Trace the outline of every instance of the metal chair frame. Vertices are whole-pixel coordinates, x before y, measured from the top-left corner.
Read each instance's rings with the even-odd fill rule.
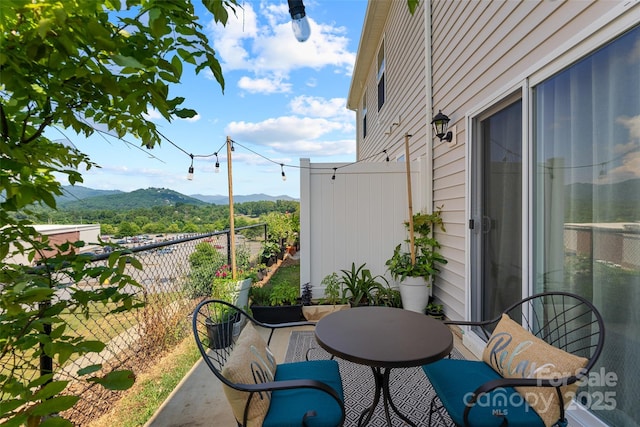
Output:
[[[566,424],[564,401],[560,386],[572,384],[586,377],[595,364],[603,348],[605,336],[604,322],[601,315],[594,305],[584,297],[567,292],[556,291],[536,294],[523,299],[511,305],[494,319],[482,321],[444,321],[448,325],[480,327],[487,341],[491,337],[486,327],[495,326],[499,322],[503,314],[507,314],[515,321],[521,320],[521,325],[528,331],[548,344],[572,354],[587,358],[587,365],[579,374],[558,379],[548,380],[533,378],[503,378],[487,382],[476,389],[473,393],[473,397],[466,404],[464,415],[465,426],[470,427],[469,414],[480,396],[498,388],[526,386],[543,387],[555,387],[559,398],[560,419],[556,425],[562,426]],[[442,416],[440,411],[444,406],[436,395],[430,403],[429,426],[434,412]]]
[[[245,409],[242,423],[237,420],[239,426],[247,425],[247,420],[250,403],[254,396],[264,392],[302,388],[311,388],[320,390],[330,395],[340,407],[342,414],[342,420],[339,426],[343,425],[346,416],[344,403],[336,391],[328,385],[320,381],[309,379],[266,382],[253,384],[247,384],[233,383],[221,374],[222,369],[234,349],[240,328],[218,328],[217,332],[221,334],[212,343],[212,339],[207,332],[207,328],[217,324],[213,319],[231,318],[234,323],[242,325],[247,321],[259,326],[270,330],[267,342],[269,346],[275,330],[279,329],[310,325],[315,326],[314,322],[304,321],[274,324],[268,324],[258,321],[244,310],[226,301],[211,299],[207,299],[197,304],[192,317],[192,327],[197,346],[206,364],[219,380],[227,386],[237,390],[250,393]],[[316,415],[312,410],[301,421],[301,425],[306,425],[306,417]]]

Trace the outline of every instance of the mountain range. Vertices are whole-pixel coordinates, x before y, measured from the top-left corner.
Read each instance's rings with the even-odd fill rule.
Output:
[[[163,206],[181,204],[204,205],[209,204],[228,205],[228,195],[203,195],[199,194],[188,196],[169,189],[159,188],[138,189],[131,192],[125,192],[117,190],[100,190],[79,186],[63,186],[63,195],[56,198],[58,208],[69,209],[132,209],[146,207]],[[287,196],[271,196],[264,194],[253,194],[251,195],[234,195],[234,204],[247,202],[284,200],[289,201],[297,201],[297,199]]]

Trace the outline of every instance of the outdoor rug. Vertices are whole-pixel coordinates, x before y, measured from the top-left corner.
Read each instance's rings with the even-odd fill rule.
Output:
[[[394,403],[402,413],[419,426],[427,426],[429,406],[435,393],[421,367],[414,368],[400,368],[391,370],[390,389]],[[370,367],[336,358],[339,364],[345,397],[346,415],[345,427],[351,427],[356,426],[361,412],[372,403],[374,392],[374,381],[372,371]],[[329,359],[331,355],[318,346],[313,331],[293,331],[291,337],[284,362],[303,361],[308,348],[313,348],[309,356],[309,360],[322,359]],[[378,427],[387,426],[381,397],[380,401],[368,426]],[[440,415],[434,414],[432,421],[432,426],[449,426],[454,424],[445,413]],[[391,419],[394,426],[407,425],[391,410]],[[451,353],[452,358],[464,358],[455,348]]]

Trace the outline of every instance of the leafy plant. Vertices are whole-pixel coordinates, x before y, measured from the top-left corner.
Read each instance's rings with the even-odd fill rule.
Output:
[[[268,286],[256,285],[254,284],[249,291],[249,296],[253,305],[262,306],[266,306],[270,305],[270,300],[271,290]]]
[[[257,273],[249,264],[248,250],[243,246],[236,247],[236,279],[232,279],[231,267],[226,263],[226,259],[211,243],[203,242],[196,245],[195,251],[189,257],[189,261],[192,268],[188,280],[184,285],[184,290],[189,297],[194,298],[205,296],[209,296],[231,302],[235,288],[235,283],[239,280],[250,278],[256,279]]]
[[[366,263],[362,264],[356,270],[355,263],[352,263],[351,270],[340,270],[343,274],[339,282],[343,285],[343,291],[342,295],[343,299],[348,300],[352,306],[365,305],[375,301],[376,293],[388,283],[384,277],[379,275],[375,276],[371,274],[370,270],[365,268]]]
[[[413,216],[414,232],[414,245],[415,262],[412,262],[411,253],[402,250],[402,244],[397,245],[391,258],[385,263],[390,273],[395,280],[402,281],[407,277],[423,277],[427,279],[434,275],[438,272],[437,264],[446,264],[447,260],[436,250],[440,248],[440,244],[432,235],[433,229],[437,226],[444,232],[446,231],[441,216],[441,207],[431,214],[422,213],[418,213]],[[409,224],[407,221],[404,225],[409,229]],[[410,239],[404,241],[411,244]]]
[[[303,305],[308,306],[312,304],[312,291],[310,283],[304,283],[303,288],[301,296],[301,301]]]
[[[322,304],[328,304],[333,305],[346,303],[346,300],[343,296],[342,282],[340,280],[339,276],[334,272],[322,279],[321,283],[324,287],[324,291],[325,297],[321,301]]]
[[[274,285],[271,290],[270,299],[270,306],[289,305],[294,305],[299,296],[299,289],[285,281]]]
[[[442,304],[437,304],[432,301],[427,305],[426,309],[426,313],[430,316],[435,318],[442,319],[444,316],[444,308]]]
[[[381,287],[375,295],[374,304],[384,306],[390,307],[401,308],[402,304],[401,295],[399,290],[388,287]]]
[[[278,243],[271,241],[265,241],[262,246],[262,249],[260,253],[261,259],[266,260],[276,256],[280,251],[280,247]]]

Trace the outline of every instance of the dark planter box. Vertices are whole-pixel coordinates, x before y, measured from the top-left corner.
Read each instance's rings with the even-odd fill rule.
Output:
[[[209,348],[216,349],[226,348],[231,344],[233,336],[235,319],[231,319],[221,323],[216,323],[208,318],[206,321],[207,336],[209,340]]]
[[[237,335],[236,324],[242,325],[238,322],[242,319],[240,313],[236,312],[225,320],[221,322],[217,322],[210,318],[206,319],[205,324],[209,343],[208,347],[212,349],[219,349],[228,347],[232,342],[234,335]]]
[[[305,320],[302,311],[302,305],[265,306],[261,306],[253,305],[250,307],[255,319],[261,322],[275,324],[300,321]]]

